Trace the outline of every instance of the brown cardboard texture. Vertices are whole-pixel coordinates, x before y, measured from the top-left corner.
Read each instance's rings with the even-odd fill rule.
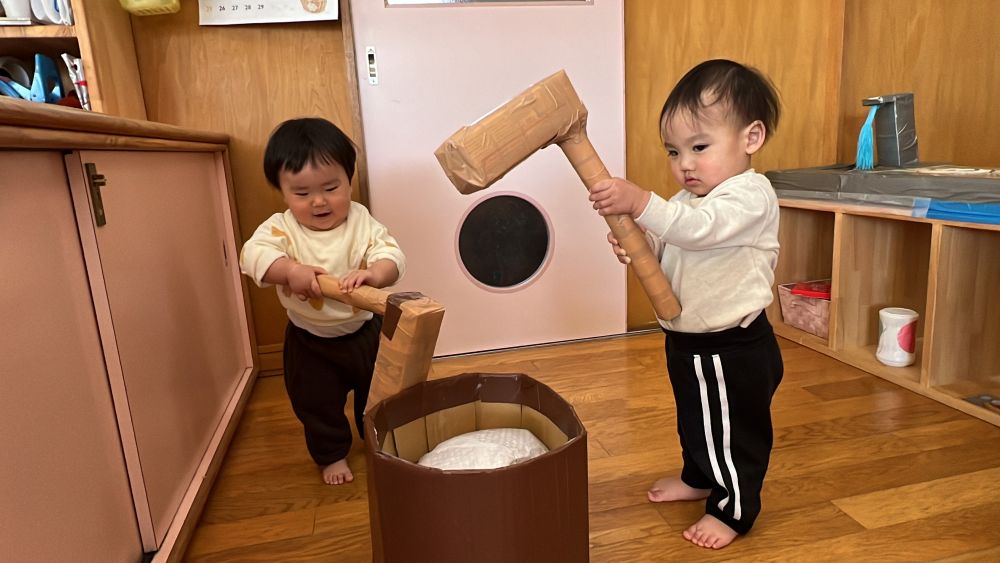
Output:
[[[391,563],[502,562],[532,563],[585,562],[589,560],[589,535],[586,431],[571,405],[549,387],[523,374],[492,374],[468,373],[414,385],[369,409],[364,420],[367,448],[369,504],[374,561]],[[547,453],[522,463],[499,469],[448,471],[416,465],[416,461],[442,441],[469,431],[503,427],[528,429],[550,449]]]
[[[337,278],[330,276],[318,276],[321,289],[325,297],[384,316],[379,348],[366,407],[366,412],[383,399],[411,386],[426,380],[444,314],[444,306],[419,293],[392,293],[368,286],[358,287],[348,294],[341,291]]]
[[[564,71],[559,72],[533,85],[525,91],[470,126],[463,127],[446,140],[434,153],[450,180],[462,194],[470,194],[492,185],[518,164],[536,152],[552,144],[570,140],[576,141],[585,136],[588,111],[578,96]],[[589,164],[600,166],[591,172],[607,178],[607,172],[599,158]]]
[[[488,187],[533,153],[554,143],[559,145],[588,190],[592,189],[597,182],[611,177],[587,135],[586,128],[588,113],[565,72],[559,71],[532,86],[475,123],[460,129],[440,145],[435,154],[446,175],[461,193],[469,194]],[[680,314],[681,307],[655,257],[650,250],[643,233],[628,215],[606,215],[605,219],[615,237],[630,259],[630,264],[651,302],[658,317],[669,321]]]

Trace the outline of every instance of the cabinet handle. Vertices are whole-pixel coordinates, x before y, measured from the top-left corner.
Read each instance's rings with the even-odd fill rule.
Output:
[[[97,172],[95,163],[85,163],[86,177],[89,189],[94,212],[96,225],[99,227],[106,225],[106,220],[100,188],[106,185],[106,177]]]

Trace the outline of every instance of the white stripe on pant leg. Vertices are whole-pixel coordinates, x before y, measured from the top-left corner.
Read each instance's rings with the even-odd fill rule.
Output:
[[[719,485],[725,487],[721,472],[716,455],[711,422],[707,388],[702,368],[700,355],[694,355],[694,366],[699,386],[706,442],[709,458],[715,480]],[[718,504],[721,510],[728,502],[729,498],[728,495]]]
[[[724,457],[731,479],[733,486],[734,508],[734,519],[739,520],[741,517],[741,505],[740,492],[737,473],[732,459],[731,450],[731,432],[729,416],[729,409],[725,381],[720,357],[716,354],[713,359],[718,386],[721,409],[721,417],[723,433],[723,447]],[[724,505],[720,503],[719,508],[722,509]]]

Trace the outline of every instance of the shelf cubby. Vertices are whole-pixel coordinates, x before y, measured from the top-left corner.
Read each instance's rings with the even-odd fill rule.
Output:
[[[767,310],[767,314],[777,333],[786,338],[812,347],[828,345],[828,340],[783,323],[777,291],[777,286],[781,284],[811,280],[831,278],[833,266],[835,222],[836,214],[829,211],[784,207],[781,212],[779,236],[780,252],[775,274],[775,289],[774,300]]]
[[[927,362],[929,387],[958,399],[984,394],[1000,397],[1000,300],[997,295],[1000,285],[1000,231],[976,229],[944,225],[941,229],[938,265],[934,295],[933,341]]]
[[[838,322],[833,346],[854,363],[864,364],[866,370],[884,375],[891,379],[901,378],[914,383],[919,383],[926,308],[931,247],[932,224],[928,223],[857,215],[843,215],[841,229],[839,270],[836,282],[838,298],[836,305]],[[888,307],[900,307],[915,310],[920,316],[917,323],[917,359],[910,367],[889,367],[874,358],[879,338],[879,310]]]

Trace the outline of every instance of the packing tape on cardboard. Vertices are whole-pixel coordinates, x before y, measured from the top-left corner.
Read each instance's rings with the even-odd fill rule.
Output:
[[[401,307],[404,302],[425,298],[425,295],[419,292],[400,292],[390,294],[386,301],[386,307],[382,327],[382,333],[390,340],[392,339],[402,313]]]

